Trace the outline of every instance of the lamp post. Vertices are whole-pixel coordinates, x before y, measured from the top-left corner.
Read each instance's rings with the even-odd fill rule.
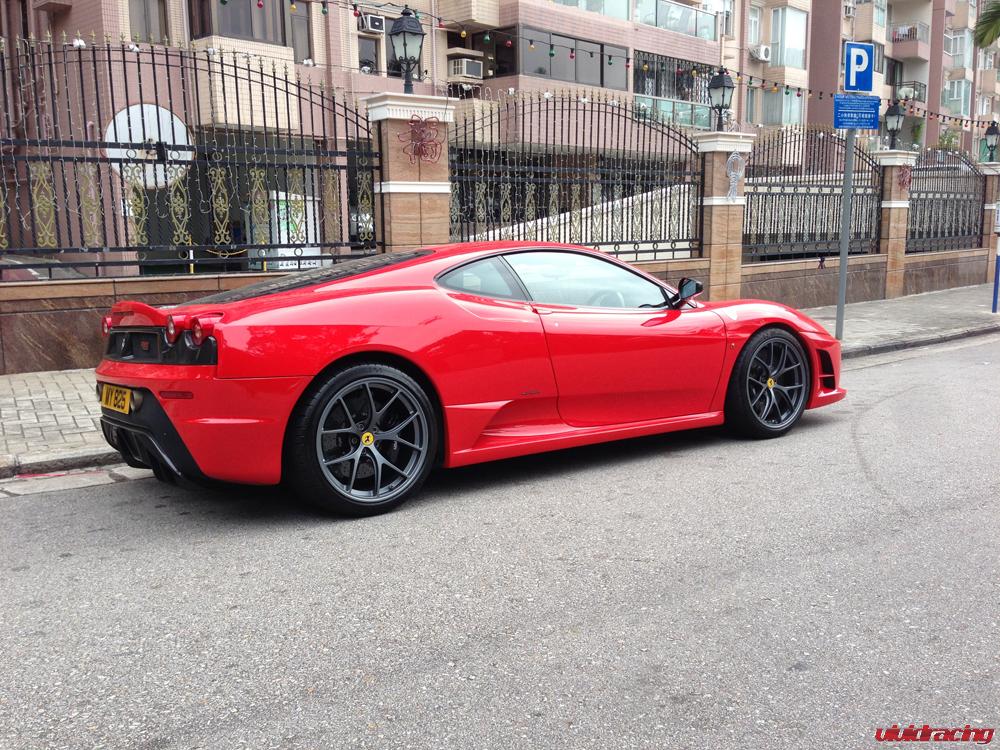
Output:
[[[412,10],[406,5],[401,13],[399,18],[394,21],[388,34],[394,58],[400,67],[404,81],[404,93],[413,94],[413,73],[419,66],[421,54],[425,33],[420,22],[414,15]]]
[[[903,110],[899,105],[898,101],[894,101],[888,108],[885,114],[885,127],[890,136],[890,149],[895,150],[898,135],[902,128],[905,116]]]
[[[993,121],[986,130],[985,138],[989,152],[989,161],[994,163],[996,156],[996,149],[1000,140],[1000,130],[996,121]]]
[[[708,91],[712,109],[717,112],[717,131],[723,130],[723,114],[730,109],[735,85],[725,69],[720,69],[711,79],[708,86]]]

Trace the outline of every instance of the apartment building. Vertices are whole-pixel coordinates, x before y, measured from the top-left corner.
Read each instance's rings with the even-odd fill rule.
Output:
[[[795,124],[806,121],[807,98],[785,95],[786,86],[796,91],[807,87],[812,0],[413,0],[410,5],[422,19],[427,32],[416,93],[445,93],[464,98],[495,90],[542,91],[557,88],[597,88],[635,96],[650,115],[684,127],[711,128],[707,88],[711,74],[722,64],[742,80],[769,80],[769,88],[738,86],[733,115],[739,122],[769,125]],[[0,36],[66,39],[95,37],[244,52],[292,67],[306,80],[324,79],[330,85],[359,95],[403,89],[399,70],[392,62],[387,34],[400,7],[329,0],[39,0],[0,0]]]
[[[811,86],[828,91],[840,90],[843,80],[843,47],[846,40],[869,41],[875,45],[875,94],[886,100],[901,100],[907,116],[898,143],[906,147],[947,143],[980,153],[984,129],[970,122],[996,119],[1000,113],[1000,90],[996,71],[1000,60],[997,44],[983,51],[974,46],[973,34],[979,6],[987,0],[849,0],[831,2],[816,5],[812,18],[814,43],[811,64]],[[823,101],[814,101],[809,120],[818,124],[831,122],[832,104],[828,97]],[[835,64],[820,64],[820,61],[839,61]],[[839,29],[839,34],[831,34],[830,29]]]

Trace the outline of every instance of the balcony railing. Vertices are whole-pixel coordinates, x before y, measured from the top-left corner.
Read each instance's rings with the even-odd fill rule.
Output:
[[[890,29],[890,38],[893,43],[916,41],[925,43],[929,43],[929,35],[930,29],[928,24],[921,22],[894,23]]]
[[[678,33],[711,41],[717,40],[717,25],[716,14],[667,0],[638,0],[636,8],[639,22]]]
[[[692,102],[658,97],[636,96],[634,111],[636,117],[651,119],[656,121],[681,127],[701,129],[711,129],[713,125],[713,119],[711,106]]]
[[[893,86],[893,95],[894,99],[907,101],[912,100],[927,103],[927,86],[924,82],[916,81],[905,81]]]

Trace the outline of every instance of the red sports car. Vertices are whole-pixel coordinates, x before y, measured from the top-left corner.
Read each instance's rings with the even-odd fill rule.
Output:
[[[598,442],[725,423],[755,438],[775,437],[788,431],[805,410],[841,400],[839,344],[818,323],[783,305],[762,301],[696,302],[702,284],[686,278],[675,289],[609,256],[580,247],[539,243],[491,242],[370,256],[284,276],[167,309],[123,301],[103,321],[107,350],[97,372],[104,435],[130,465],[150,467],[161,480],[217,480],[254,484],[290,483],[306,500],[338,512],[363,516],[393,508],[417,490],[435,465],[451,467]]]

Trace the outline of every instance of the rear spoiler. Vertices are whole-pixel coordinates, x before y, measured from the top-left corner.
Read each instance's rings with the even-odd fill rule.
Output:
[[[143,303],[135,301],[123,301],[117,303],[111,308],[110,323],[111,327],[128,326],[144,326],[161,327],[166,325],[168,314],[164,311]]]

